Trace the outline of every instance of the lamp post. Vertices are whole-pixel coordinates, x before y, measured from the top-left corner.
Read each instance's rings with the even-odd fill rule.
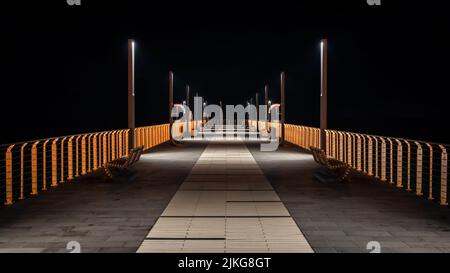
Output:
[[[189,101],[190,103],[189,99],[190,101],[190,89],[189,85],[186,85],[186,97],[185,101],[186,99],[186,105],[189,107],[190,106]]]
[[[133,40],[129,38],[128,43],[128,127],[129,131],[128,138],[128,149],[134,148],[134,142],[135,120],[135,44]]]
[[[267,107],[266,118],[267,121],[268,111],[268,106],[269,108],[268,103],[269,99],[268,98],[268,85],[266,84],[264,88],[265,98],[265,103]]]
[[[189,110],[190,111],[186,111],[187,117],[187,126],[189,134],[190,136],[191,134],[192,129],[191,126],[191,114],[189,101],[190,99],[190,88],[188,84],[186,86],[186,93],[185,104]]]
[[[169,120],[170,128],[169,126],[170,138],[170,144],[174,145],[173,139],[172,136],[172,124],[173,126],[172,110],[174,104],[173,103],[173,77],[174,79],[173,72],[171,71],[169,71],[169,111]]]
[[[327,128],[327,39],[322,39],[320,44],[321,52],[321,92],[320,97],[321,95],[320,112],[320,120],[321,138],[320,145],[322,150],[326,151],[326,136],[325,131]]]
[[[256,115],[257,113],[256,122],[256,131],[259,132],[259,95],[260,94],[256,93],[255,101],[256,105]]]
[[[280,144],[282,145],[284,144],[285,136],[285,73],[283,72],[281,72],[280,82],[281,82],[281,124],[281,139]]]

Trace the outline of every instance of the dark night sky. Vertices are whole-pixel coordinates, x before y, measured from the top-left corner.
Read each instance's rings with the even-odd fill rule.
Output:
[[[136,38],[136,111],[137,126],[167,121],[167,72],[173,68],[175,75],[175,99],[183,100],[185,83],[189,83],[193,93],[198,92],[211,103],[222,101],[229,104],[243,103],[257,92],[262,94],[264,83],[270,84],[271,99],[279,100],[279,72],[285,70],[287,78],[287,122],[317,126],[319,121],[320,63],[319,40],[329,38],[329,128],[358,132],[450,143],[448,124],[448,81],[450,57],[448,40],[449,26],[449,1],[383,1],[380,7],[366,5],[366,0],[344,1],[246,2],[219,1],[197,2],[117,1],[82,0],[82,7],[70,7],[63,0],[22,2],[0,9],[1,37],[0,77],[2,130],[1,143],[46,137],[126,127],[127,99],[127,38]]]

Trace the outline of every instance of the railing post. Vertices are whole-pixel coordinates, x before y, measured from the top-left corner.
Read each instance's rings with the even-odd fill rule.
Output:
[[[352,157],[351,148],[352,142],[351,135],[349,133],[345,133],[345,134],[347,137],[347,142],[346,140],[347,146],[347,162],[351,167],[352,165]]]
[[[408,141],[404,140],[407,146],[407,191],[411,191],[412,190],[411,187],[411,150],[410,143]]]
[[[398,145],[397,148],[397,186],[398,188],[402,188],[403,186],[402,175],[403,177],[402,166],[403,168],[402,161],[403,151],[401,141],[397,139],[395,139]]]
[[[123,149],[122,145],[123,137],[122,139],[123,134],[123,130],[121,130],[120,132],[119,130],[118,141],[118,154],[119,158],[123,157]]]
[[[47,189],[47,168],[46,161],[47,163],[46,152],[46,147],[50,139],[49,139],[45,141],[43,145],[43,186],[42,191],[46,191]]]
[[[103,147],[103,167],[108,161],[108,156],[107,137],[108,133],[104,133],[103,136],[103,143],[102,141]]]
[[[116,159],[116,148],[115,144],[116,138],[116,131],[113,131],[111,135],[111,149],[112,153],[111,155],[111,159],[114,160]]]
[[[124,153],[125,151],[125,156],[128,156],[129,152],[129,146],[130,148],[129,141],[130,135],[129,130],[131,129],[129,129],[125,132],[127,132],[125,135],[125,144],[124,149],[125,149]]]
[[[369,140],[368,143],[368,175],[373,176],[373,146],[372,137],[368,136],[367,136]]]
[[[12,205],[13,203],[13,175],[12,164],[13,166],[12,159],[13,161],[12,151],[15,145],[10,145],[7,150],[6,153],[6,183],[5,187],[6,195],[5,205]]]
[[[379,166],[378,160],[379,156],[378,142],[377,137],[373,137],[373,138],[375,141],[375,178],[379,178],[378,166]]]
[[[61,142],[61,146],[60,151],[61,155],[60,160],[61,164],[60,162],[61,169],[60,167],[60,183],[63,183],[64,181],[64,143],[67,138],[68,137],[64,137]]]
[[[21,146],[21,151],[20,168],[20,195],[19,200],[23,200],[24,198],[24,150],[28,143],[26,143]]]
[[[361,168],[362,164],[361,151],[361,137],[358,133],[356,136],[357,138],[357,171],[362,171],[362,166]]]
[[[432,146],[428,143],[425,144],[428,146],[430,152],[429,169],[429,195],[428,199],[430,200],[434,200],[433,193],[433,150]]]
[[[73,180],[74,176],[73,175],[73,142],[74,136],[71,136],[68,141],[68,181],[69,181]]]
[[[81,150],[81,158],[82,162],[81,166],[82,170],[81,174],[84,175],[86,175],[87,171],[86,164],[86,139],[87,135],[83,135],[82,137]]]
[[[33,195],[37,195],[38,194],[37,189],[37,171],[38,167],[37,158],[37,146],[39,143],[39,141],[36,141],[31,148],[31,193],[29,194]]]
[[[362,150],[363,148],[362,155],[362,170],[364,174],[367,174],[367,163],[366,154],[367,156],[366,149],[366,137],[363,135],[361,135],[362,141]]]
[[[441,183],[440,200],[440,204],[445,206],[448,205],[447,198],[447,177],[448,157],[446,148],[442,145],[439,145],[439,146],[441,150]]]
[[[57,138],[53,140],[52,145],[52,180],[51,187],[56,187],[58,186],[57,181],[57,173],[58,175],[57,166],[57,141],[60,139],[58,138]]]
[[[93,169],[94,171],[98,169],[98,163],[97,159],[98,155],[98,137],[98,133],[95,133],[93,137]]]
[[[381,137],[380,136],[381,143],[382,141],[381,148],[381,181],[387,181],[386,174],[386,141]]]
[[[88,140],[87,145],[88,143],[87,152],[87,156],[88,160],[87,165],[87,172],[91,172],[92,168],[92,154],[91,156],[92,151],[91,146],[93,134],[89,134],[88,138],[87,138]]]
[[[32,166],[31,164],[32,170],[32,189],[30,194],[32,195],[36,195],[38,194],[37,181],[38,177],[37,173],[38,169],[37,154],[37,146],[40,142],[41,141],[37,141],[33,144],[32,149]]]
[[[415,143],[417,146],[416,173],[416,195],[421,196],[423,195],[422,190],[422,173],[423,163],[422,159],[423,155],[423,151],[420,143],[419,142],[415,142]]]
[[[79,175],[79,140],[81,136],[80,134],[79,136],[77,136],[75,140],[76,144],[75,147],[76,145],[76,169],[75,176],[78,177]]]
[[[387,139],[390,144],[390,163],[389,167],[390,165],[389,173],[390,177],[389,184],[394,184],[393,177],[393,143],[391,139],[389,138],[387,138]]]

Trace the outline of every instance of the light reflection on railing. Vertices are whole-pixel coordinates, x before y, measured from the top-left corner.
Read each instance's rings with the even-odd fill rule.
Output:
[[[326,155],[349,164],[353,169],[366,175],[374,177],[400,188],[404,188],[408,191],[414,191],[419,196],[425,195],[430,201],[438,198],[441,205],[448,206],[448,186],[447,182],[448,168],[448,158],[447,153],[448,145],[419,141],[415,141],[398,138],[386,137],[331,130],[325,130],[326,140]],[[320,129],[298,125],[286,124],[286,141],[308,150],[312,146],[320,149]]]

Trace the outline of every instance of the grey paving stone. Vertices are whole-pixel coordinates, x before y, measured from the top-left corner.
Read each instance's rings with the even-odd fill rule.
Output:
[[[135,167],[139,174],[138,178],[131,182],[104,182],[101,173],[96,173],[69,183],[65,183],[56,188],[24,201],[18,202],[11,207],[0,207],[0,248],[41,249],[46,252],[67,252],[66,247],[68,241],[79,241],[84,252],[135,252],[137,248],[166,206],[206,146],[201,144],[186,145],[180,148],[175,148],[164,144],[153,149],[142,157]]]
[[[312,176],[317,167],[311,155],[288,143],[272,153],[264,153],[259,151],[259,147],[253,143],[247,145],[264,173],[299,226],[306,229],[305,234],[312,247],[316,249],[315,242],[319,245],[318,250],[327,242],[334,240],[348,240],[360,246],[362,251],[366,251],[364,246],[370,241],[380,241],[390,252],[418,252],[422,251],[431,252],[449,252],[445,246],[450,240],[450,216],[448,208],[418,197],[411,193],[399,190],[386,184],[361,175],[354,176],[352,182],[343,184],[324,184],[313,181]],[[340,252],[357,251],[358,248],[333,248],[333,251]],[[323,227],[336,227],[327,232]],[[331,250],[325,246],[323,250]]]

